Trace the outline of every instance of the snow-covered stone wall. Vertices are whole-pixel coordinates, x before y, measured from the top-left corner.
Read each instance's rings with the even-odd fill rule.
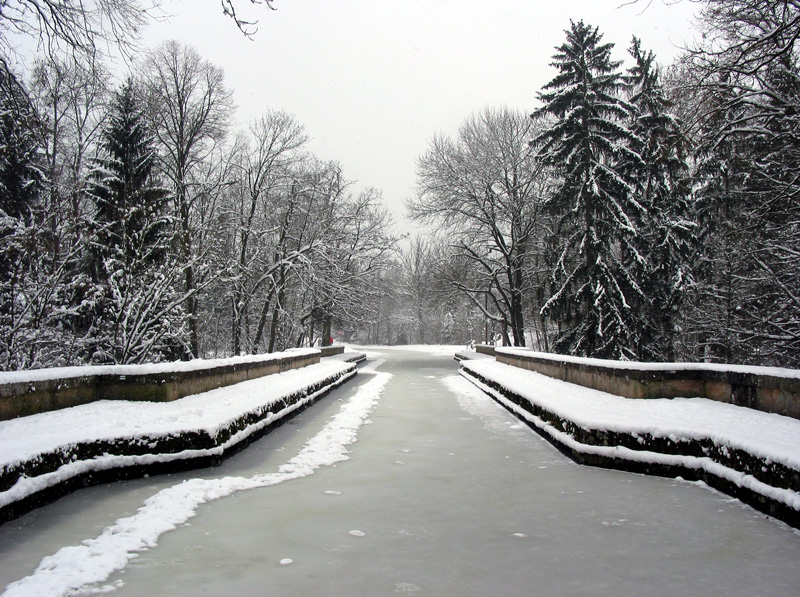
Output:
[[[800,529],[800,421],[790,418],[699,398],[633,400],[557,380],[545,375],[485,359],[462,361],[461,374],[525,422],[564,453],[579,463],[640,473],[701,481],[795,527]]]
[[[0,422],[0,524],[82,487],[116,480],[214,465],[287,420],[356,374],[356,364],[327,360],[307,367],[247,381],[169,402],[100,401]]]
[[[156,364],[71,367],[0,373],[0,421],[89,403],[99,400],[124,400],[166,402],[268,375],[320,363],[320,351],[316,349],[297,349],[279,353],[235,357],[224,359],[198,359],[192,361]]]
[[[498,347],[495,354],[498,362],[534,371],[564,381],[629,398],[657,398],[700,397],[800,419],[800,371],[779,368],[687,363],[637,363],[573,357],[536,352],[524,349]]]

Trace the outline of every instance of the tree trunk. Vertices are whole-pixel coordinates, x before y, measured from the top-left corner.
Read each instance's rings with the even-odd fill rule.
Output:
[[[321,347],[330,346],[332,343],[332,328],[331,317],[327,316],[323,323],[322,334],[322,338]]]

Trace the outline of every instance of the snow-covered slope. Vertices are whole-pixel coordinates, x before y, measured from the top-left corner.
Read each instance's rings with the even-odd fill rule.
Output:
[[[800,420],[700,398],[655,399],[645,400],[628,399],[554,379],[540,374],[489,360],[462,361],[461,374],[514,412],[575,460],[588,464],[668,476],[680,476],[704,481],[796,526],[800,526]]]
[[[9,519],[84,484],[102,480],[195,466],[211,463],[289,417],[334,387],[356,374],[356,364],[327,360],[321,363],[252,380],[166,403],[102,401],[0,422],[0,519]]]

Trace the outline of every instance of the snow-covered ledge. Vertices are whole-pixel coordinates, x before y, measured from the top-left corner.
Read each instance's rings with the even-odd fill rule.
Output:
[[[166,402],[268,375],[321,362],[319,349],[305,348],[263,355],[253,355],[219,359],[202,359],[158,364],[69,367],[0,373],[0,421],[89,403],[99,400],[125,400]]]
[[[701,481],[795,527],[800,529],[800,420],[700,398],[632,400],[593,389],[570,384],[545,375],[485,359],[462,361],[460,374],[512,412],[560,450],[578,463],[647,474]]]
[[[655,398],[700,397],[800,419],[800,370],[701,363],[642,363],[581,358],[537,352],[522,348],[497,347],[496,358],[498,362],[538,372],[553,378],[629,398]]]
[[[300,369],[291,370],[194,395],[173,402],[102,401],[0,422],[0,524],[85,486],[118,480],[215,465],[295,415],[333,389],[356,375],[356,364],[330,360]]]

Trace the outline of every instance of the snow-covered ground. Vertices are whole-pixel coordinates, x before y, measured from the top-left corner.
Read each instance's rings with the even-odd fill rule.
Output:
[[[796,520],[800,507],[797,479],[800,475],[800,420],[700,398],[653,399],[645,400],[628,399],[554,379],[538,373],[488,360],[464,362],[461,374],[559,444],[579,455],[587,455],[601,459],[608,465],[629,468],[632,462],[653,467],[670,467],[702,472],[701,478],[720,480],[789,508],[788,513]],[[510,399],[516,395],[531,406],[519,404]],[[492,388],[487,383],[497,384],[498,388]]]
[[[649,399],[629,399],[569,383],[534,372],[496,362],[490,359],[465,363],[465,368],[501,382],[504,386],[562,418],[569,420],[587,429],[599,429],[634,434],[648,434],[658,437],[708,438],[716,442],[745,450],[758,456],[782,463],[800,470],[800,420],[701,398]]]
[[[222,455],[225,451],[315,399],[331,385],[353,374],[354,364],[326,360],[321,363],[252,380],[166,403],[119,401],[102,401],[0,422],[0,472],[4,481],[13,477],[14,485],[0,492],[0,509],[82,474],[137,465],[144,465]],[[195,439],[186,445],[175,440],[186,434],[194,434]],[[86,446],[102,445],[100,455]],[[205,446],[198,445],[197,436],[206,442]]]
[[[458,374],[452,351],[440,354],[375,347],[356,381],[339,389],[217,468],[85,489],[0,527],[0,583],[9,595],[42,595],[112,593],[123,595],[271,594],[280,595],[511,595],[546,594],[616,595],[795,595],[800,579],[800,533],[700,484],[575,465]]]

